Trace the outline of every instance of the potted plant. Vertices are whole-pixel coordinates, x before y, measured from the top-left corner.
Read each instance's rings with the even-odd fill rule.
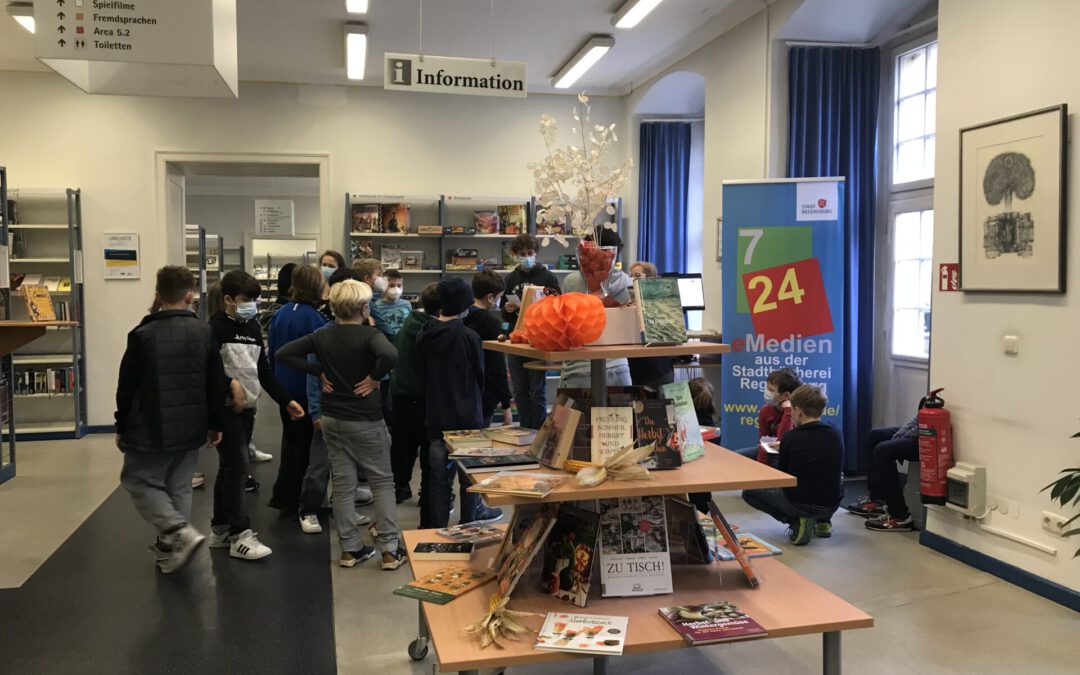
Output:
[[[1069,506],[1071,501],[1072,506],[1080,505],[1080,467],[1066,468],[1061,471],[1061,476],[1043,488],[1041,492],[1051,490],[1050,498],[1052,502],[1057,502],[1063,507]],[[1067,527],[1080,517],[1079,512],[1064,523],[1061,537],[1069,537],[1080,533],[1080,526],[1069,531]],[[1074,554],[1074,558],[1080,556],[1080,547]],[[1071,438],[1080,438],[1080,433],[1076,433]]]

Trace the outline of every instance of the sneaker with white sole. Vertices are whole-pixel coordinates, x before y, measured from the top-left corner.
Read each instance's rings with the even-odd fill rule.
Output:
[[[381,570],[395,570],[402,566],[407,560],[406,551],[400,547],[394,551],[387,551],[382,553]]]
[[[343,551],[339,559],[339,566],[343,567],[350,568],[371,558],[375,555],[376,551],[374,547],[363,545],[358,551]]]
[[[873,531],[884,532],[906,532],[914,530],[913,518],[909,515],[902,519],[897,518],[885,513],[879,517],[868,520],[865,523],[866,528]]]
[[[354,498],[354,503],[358,506],[364,506],[372,504],[374,501],[373,491],[368,486],[358,486]]]
[[[204,473],[198,472],[193,474],[192,479],[192,489],[203,487],[205,484],[205,477]]]
[[[259,463],[271,461],[273,459],[273,455],[270,453],[263,452],[259,450],[255,449],[250,452],[250,461]]]
[[[170,551],[166,559],[158,561],[158,566],[162,573],[167,574],[175,573],[184,567],[196,549],[207,537],[190,526],[185,526],[176,532],[166,536],[157,548],[167,547]]]
[[[357,526],[362,526],[367,525],[372,523],[372,518],[366,514],[357,513],[356,518]]]
[[[323,529],[316,515],[314,514],[309,514],[300,516],[299,520],[302,531],[308,534],[316,534],[321,533]]]
[[[230,537],[228,525],[211,526],[211,534],[209,535],[207,543],[209,548],[226,548],[230,546]]]
[[[246,560],[257,560],[268,556],[273,552],[270,548],[260,542],[257,537],[257,533],[249,529],[231,538],[230,551],[230,556],[233,557]]]

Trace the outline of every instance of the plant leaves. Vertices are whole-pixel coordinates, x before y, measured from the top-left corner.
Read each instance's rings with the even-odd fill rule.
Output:
[[[1079,534],[1080,534],[1080,528],[1075,528],[1065,532],[1060,535],[1061,537],[1065,538]]]
[[[1080,518],[1080,513],[1077,514],[1073,516],[1063,523],[1062,528],[1066,527],[1079,518]]]
[[[1059,498],[1062,504],[1064,504],[1070,501],[1076,496],[1078,491],[1080,491],[1080,480],[1073,480],[1062,492]]]

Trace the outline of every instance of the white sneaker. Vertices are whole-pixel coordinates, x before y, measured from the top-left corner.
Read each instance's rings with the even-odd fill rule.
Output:
[[[356,517],[358,526],[366,525],[372,523],[372,518],[366,514],[357,513]]]
[[[354,503],[358,506],[364,506],[372,504],[374,501],[373,491],[365,485],[361,485],[357,487],[354,499]]]
[[[193,474],[192,479],[192,489],[203,487],[205,484],[205,477],[204,473],[197,472]]]
[[[209,548],[225,548],[230,546],[229,525],[221,525],[219,526],[212,526],[211,533],[207,539],[207,544]]]
[[[171,551],[167,559],[158,563],[159,569],[165,574],[171,574],[182,568],[188,561],[196,549],[207,537],[190,526],[185,526],[168,538],[168,543],[171,547]]]
[[[251,461],[256,462],[267,462],[273,460],[273,455],[269,453],[263,452],[259,450],[255,449],[250,454]]]
[[[322,532],[323,530],[318,518],[315,514],[307,514],[309,515],[304,515],[299,518],[300,525],[303,532],[309,534],[317,534]]]
[[[256,560],[267,557],[272,553],[271,549],[263,544],[258,540],[257,535],[254,531],[249,529],[232,538],[230,549],[230,556],[246,560]]]

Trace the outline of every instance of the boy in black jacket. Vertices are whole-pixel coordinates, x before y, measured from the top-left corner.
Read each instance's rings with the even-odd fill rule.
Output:
[[[797,388],[790,397],[792,419],[796,427],[785,434],[780,443],[778,461],[780,470],[796,477],[798,483],[794,488],[747,490],[743,492],[743,499],[750,505],[789,525],[789,540],[796,545],[806,545],[814,535],[824,538],[832,536],[831,518],[843,499],[842,472],[844,449],[842,437],[836,427],[820,420],[827,403],[825,395],[818,387],[804,384]]]
[[[193,301],[195,278],[186,267],[166,266],[157,272],[155,305],[161,309],[145,317],[128,335],[127,347],[121,363],[116,398],[116,445],[125,454],[120,482],[129,493],[140,515],[158,531],[157,542],[151,548],[161,573],[171,574],[182,568],[205,537],[189,525],[193,476],[199,449],[209,441],[216,444],[221,440],[222,418],[219,402],[225,397],[225,383],[221,360],[209,328],[188,309]]]
[[[544,371],[528,370],[524,366],[529,359],[517,356],[509,356],[508,361],[515,399],[521,425],[528,428],[538,429],[547,416],[546,401],[546,375]],[[539,243],[532,234],[520,234],[511,241],[511,251],[518,263],[517,267],[508,274],[505,280],[505,292],[520,299],[527,285],[541,286],[549,293],[560,294],[560,285],[556,276],[536,259]],[[505,301],[503,305],[503,316],[512,330],[518,319],[519,306],[513,302]]]
[[[218,448],[219,467],[214,487],[214,509],[209,547],[214,548],[230,547],[230,556],[247,560],[255,560],[271,555],[271,549],[260,542],[250,527],[243,500],[248,467],[247,437],[244,428],[253,418],[258,399],[264,389],[295,420],[304,416],[304,410],[276,379],[265,352],[261,329],[256,319],[260,285],[250,274],[237,269],[226,274],[220,281],[226,310],[211,317],[210,323],[230,385],[228,399],[222,400],[223,436]]]
[[[423,472],[421,490],[422,508],[430,514],[429,527],[444,528],[448,525],[450,510],[450,489],[447,448],[441,435],[445,431],[483,428],[481,398],[484,385],[484,361],[479,336],[465,326],[461,320],[474,300],[471,288],[461,277],[451,277],[438,282],[441,311],[439,319],[425,324],[417,337],[418,372],[426,391],[425,425],[430,443],[426,481]],[[476,495],[463,493],[463,500]]]

